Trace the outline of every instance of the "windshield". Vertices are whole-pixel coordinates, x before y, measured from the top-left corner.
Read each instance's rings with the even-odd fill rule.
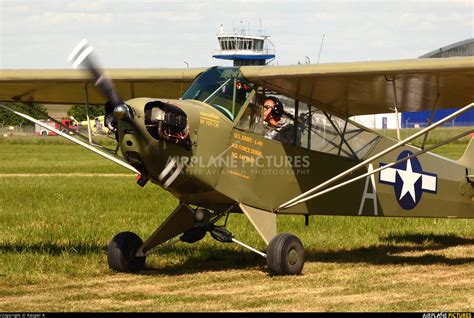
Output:
[[[181,99],[192,99],[204,102],[212,106],[221,112],[230,119],[233,120],[249,96],[253,88],[253,84],[249,83],[242,77],[238,68],[232,67],[214,67],[203,73],[197,78],[183,95]]]

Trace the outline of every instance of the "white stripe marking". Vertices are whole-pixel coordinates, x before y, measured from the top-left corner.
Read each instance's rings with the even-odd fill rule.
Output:
[[[385,170],[381,170],[380,173],[380,180],[384,182],[396,183],[396,172],[397,170],[393,168],[386,168]]]
[[[164,186],[166,188],[168,188],[174,181],[177,178],[183,167],[178,163],[176,170],[173,173],[168,179],[165,183]]]
[[[72,61],[82,48],[86,45],[87,45],[88,40],[84,39],[83,40],[79,42],[73,50],[68,57],[69,62],[73,62]]]
[[[427,175],[423,174],[422,177],[422,189],[425,190],[429,191],[436,192],[436,185],[437,181],[435,176]]]
[[[84,50],[76,60],[73,65],[74,68],[78,68],[79,66],[92,52],[94,50],[93,47],[89,46]]]
[[[160,181],[171,171],[175,164],[177,160],[177,157],[172,157],[171,161],[169,163],[161,173],[158,178]]]

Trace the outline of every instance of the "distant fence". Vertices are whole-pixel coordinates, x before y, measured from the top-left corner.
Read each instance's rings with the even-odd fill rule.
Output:
[[[459,128],[465,127],[474,126],[474,121],[460,121],[452,120],[440,126],[441,127],[447,128],[452,127],[461,127]],[[429,123],[427,122],[412,122],[408,119],[406,120],[401,122],[401,128],[423,128],[427,127]]]
[[[14,126],[4,125],[0,125],[0,136],[6,137],[11,136],[32,136],[36,135],[35,132],[35,127],[30,125]],[[79,127],[79,133],[86,135],[88,134],[88,132],[87,127]],[[93,135],[97,135],[94,133],[93,131]]]
[[[401,128],[422,128],[427,126],[430,119],[432,115],[432,111],[421,111],[417,112],[403,112],[401,115]],[[443,127],[458,126],[474,126],[474,109],[471,109],[443,125]],[[451,108],[453,109],[442,109],[435,111],[433,118],[433,122],[437,122],[446,116],[451,115],[459,109]]]
[[[0,125],[0,136],[6,137],[11,136],[30,136],[35,135],[35,127],[26,125],[18,126]]]
[[[23,137],[31,136],[35,136],[35,130],[34,126],[25,125],[21,126],[4,126],[0,125],[0,137],[18,136]],[[445,134],[448,138],[456,135],[463,131],[466,131],[469,127],[474,127],[474,123],[468,122],[463,125],[454,125],[451,121],[447,124],[441,126],[441,130],[438,129],[438,132]],[[406,122],[406,124],[402,125],[401,133],[401,137],[405,138],[409,136],[420,129],[427,127],[427,122],[415,123]],[[387,135],[386,134],[395,136],[396,129],[390,129],[376,128],[375,130],[383,135]],[[80,127],[79,130],[80,133],[87,136],[87,127]],[[462,126],[469,126],[467,127],[460,127]],[[97,135],[94,132],[93,135]]]

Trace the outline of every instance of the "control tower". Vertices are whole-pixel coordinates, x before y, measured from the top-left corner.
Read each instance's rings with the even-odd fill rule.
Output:
[[[274,45],[269,40],[270,36],[262,35],[257,36],[246,34],[247,32],[243,28],[235,29],[233,33],[225,33],[224,30],[223,25],[221,25],[219,34],[217,36],[221,48],[213,51],[213,57],[218,59],[233,60],[234,62],[233,66],[258,65],[264,65],[266,64],[275,58],[275,52]]]

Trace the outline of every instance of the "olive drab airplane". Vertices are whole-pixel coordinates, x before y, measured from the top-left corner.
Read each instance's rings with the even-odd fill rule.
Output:
[[[137,174],[137,183],[142,187],[150,180],[179,199],[180,203],[145,242],[133,232],[121,232],[113,238],[108,247],[108,265],[118,272],[137,272],[145,268],[145,258],[163,246],[178,242],[195,243],[209,232],[217,241],[237,243],[265,257],[271,275],[293,275],[301,273],[305,260],[304,246],[298,237],[289,233],[278,233],[276,216],[284,214],[315,215],[351,215],[355,216],[474,218],[474,143],[472,139],[462,157],[457,162],[429,152],[437,147],[472,133],[471,129],[431,147],[426,146],[426,136],[433,130],[474,107],[474,58],[468,57],[282,66],[213,67],[206,69],[114,69],[102,71],[88,42],[83,40],[71,53],[70,60],[78,70],[0,70],[0,101],[5,102],[68,103],[105,104],[105,124],[119,145],[115,151],[94,144],[88,136],[55,132],[121,165]],[[460,108],[456,112],[402,140],[388,138],[351,120],[356,115],[424,110],[437,110],[445,108]],[[268,247],[263,253],[238,240],[225,228],[230,213],[244,213]],[[40,125],[39,121],[2,103],[0,106]],[[423,147],[415,147],[409,142],[424,136]],[[270,124],[268,118],[276,119],[277,124]],[[284,132],[289,139],[278,138]],[[271,95],[273,104],[266,102]]]

